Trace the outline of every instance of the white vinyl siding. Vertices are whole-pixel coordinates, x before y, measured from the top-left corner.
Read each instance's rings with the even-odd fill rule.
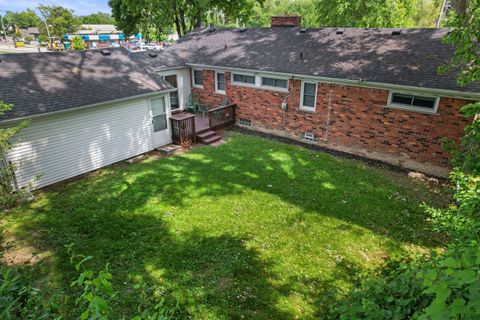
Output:
[[[40,178],[35,185],[41,187],[79,175],[125,159],[144,153],[152,149],[152,128],[150,114],[146,98],[132,101],[70,112],[33,119],[29,125],[16,136],[17,144],[8,154],[8,159],[17,165],[16,178],[19,186],[27,186],[38,174]]]
[[[300,105],[300,109],[308,111],[315,111],[316,107],[317,82],[302,81],[301,94]]]
[[[185,105],[187,102],[191,93],[190,76],[190,68],[183,68],[181,69],[172,70],[166,71],[160,71],[159,74],[163,76],[173,75],[177,75],[177,83],[178,101],[180,109],[184,109]]]

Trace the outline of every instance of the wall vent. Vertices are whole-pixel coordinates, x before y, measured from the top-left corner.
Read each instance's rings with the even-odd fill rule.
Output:
[[[315,135],[313,133],[307,132],[305,132],[301,134],[301,138],[305,140],[312,141],[316,141]]]
[[[245,126],[251,126],[251,120],[249,119],[240,118],[239,120],[239,124]]]

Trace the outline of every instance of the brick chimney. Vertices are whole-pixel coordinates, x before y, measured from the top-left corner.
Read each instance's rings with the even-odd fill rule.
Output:
[[[301,16],[293,15],[286,15],[284,16],[273,16],[271,19],[271,27],[301,27]]]

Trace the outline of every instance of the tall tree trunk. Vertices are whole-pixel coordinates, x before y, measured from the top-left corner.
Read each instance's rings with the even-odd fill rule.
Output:
[[[179,38],[183,36],[183,31],[180,23],[178,10],[176,5],[176,1],[173,1],[174,19],[175,26],[177,33],[177,34]]]
[[[184,34],[187,33],[187,29],[185,19],[185,11],[182,9],[180,9],[179,12],[180,20],[182,29]]]
[[[468,0],[453,0],[452,3],[453,8],[454,8],[459,15],[466,15],[468,6]]]

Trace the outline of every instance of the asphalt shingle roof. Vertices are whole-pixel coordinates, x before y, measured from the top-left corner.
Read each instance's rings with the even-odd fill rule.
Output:
[[[308,28],[305,33],[300,32],[300,28],[275,27],[270,28],[236,29],[199,29],[192,31],[170,47],[158,52],[154,59],[147,52],[131,53],[122,48],[110,49],[112,55],[104,56],[97,50],[62,53],[41,53],[0,55],[0,100],[16,105],[13,110],[0,117],[0,121],[53,112],[161,91],[173,88],[157,74],[156,70],[180,67],[186,64],[194,64],[322,77],[423,88],[447,90],[480,95],[479,83],[461,87],[456,82],[454,73],[439,75],[436,68],[449,62],[453,56],[454,47],[442,43],[442,37],[449,31],[445,29],[368,29],[346,28],[340,35],[337,28]],[[400,35],[392,35],[393,30],[400,31]]]
[[[370,29],[344,28],[342,34],[337,34],[338,28],[308,28],[305,33],[300,33],[300,28],[276,27],[246,29],[243,33],[238,29],[216,29],[213,33],[206,29],[198,29],[188,34],[166,51],[174,51],[177,58],[188,63],[276,72],[352,80],[361,80],[380,83],[467,92],[480,92],[480,85],[460,86],[456,83],[455,74],[439,75],[436,68],[451,61],[454,50],[452,46],[442,43],[442,37],[449,31],[445,29]],[[399,35],[392,35],[392,31],[401,31]]]
[[[13,109],[0,117],[0,121],[19,118],[72,109],[85,106],[173,89],[165,80],[151,69],[146,60],[121,48],[109,49],[111,55],[104,55],[98,50],[92,50],[62,53],[31,53],[0,55],[0,100],[14,105]]]

